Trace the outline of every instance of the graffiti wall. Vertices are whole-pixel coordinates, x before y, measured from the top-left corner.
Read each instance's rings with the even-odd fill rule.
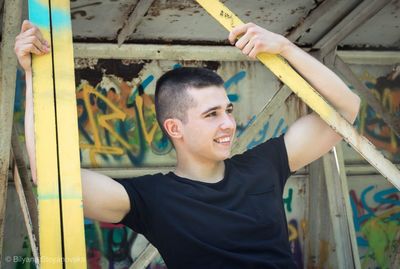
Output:
[[[354,226],[356,231],[361,264],[362,268],[397,268],[400,264],[400,219],[400,192],[381,176],[364,174],[356,175],[356,170],[353,176],[348,177],[348,181],[350,193],[350,199],[353,215]],[[400,118],[400,78],[399,71],[392,66],[351,65],[352,69],[376,98],[380,101],[383,107],[397,118]],[[367,103],[363,100],[357,122],[357,127],[360,133],[366,137],[389,159],[396,164],[400,163],[400,140],[381,118]],[[343,145],[346,164],[363,164],[363,158],[348,145]]]
[[[394,66],[380,66],[352,65],[351,68],[368,89],[381,103],[384,108],[396,118],[400,119],[400,71],[394,69]],[[395,135],[395,134],[375,111],[363,100],[357,121],[357,127],[360,133],[366,137],[379,149],[383,152],[386,157],[395,162],[400,162],[400,138]],[[360,156],[350,153],[345,157],[350,160],[360,160]]]
[[[350,200],[353,213],[353,217],[362,268],[394,268],[395,263],[399,264],[400,260],[395,260],[400,252],[400,192],[389,183],[381,176],[372,176],[365,175],[361,176],[354,176],[348,177],[350,196]]]
[[[305,238],[307,231],[307,226],[308,220],[306,215],[307,187],[306,183],[308,179],[307,176],[292,176],[288,181],[285,188],[283,199],[284,202],[286,215],[288,223],[289,239],[291,250],[293,254],[298,267],[300,269],[304,268],[304,250]]]
[[[166,71],[182,66],[200,66],[209,68],[218,72],[224,80],[229,99],[234,103],[235,109],[234,113],[238,124],[238,134],[245,129],[249,122],[275,92],[279,83],[258,63],[240,62],[227,62],[222,64],[217,62],[187,62],[165,61],[139,61],[92,59],[76,59],[75,63],[76,69],[75,73],[81,162],[83,167],[120,167],[171,166],[175,161],[175,155],[170,142],[161,131],[156,121],[154,102],[154,93],[156,80]],[[17,96],[15,106],[15,120],[20,130],[23,130],[23,120],[25,96],[24,74],[18,71]]]
[[[157,123],[155,115],[154,96],[155,84],[158,77],[168,70],[182,66],[203,66],[217,71],[224,79],[229,99],[234,103],[239,127],[238,132],[243,130],[242,126],[257,112],[263,101],[276,91],[276,84],[265,76],[261,80],[266,83],[266,89],[260,89],[260,84],[254,82],[250,79],[257,74],[262,67],[255,64],[241,63],[190,62],[154,61],[130,61],[96,60],[96,65],[89,60],[77,60],[76,78],[77,92],[78,118],[80,138],[80,151],[83,166],[92,167],[136,167],[170,165],[174,164],[175,158],[171,143],[161,131]]]
[[[146,62],[128,63],[115,62],[103,60],[98,62],[95,68],[87,67],[79,69],[79,63],[76,71],[77,89],[78,122],[80,138],[80,151],[83,166],[94,167],[118,167],[143,166],[153,163],[160,165],[172,165],[173,161],[172,145],[158,126],[155,115],[155,110],[153,94],[150,90],[150,86],[154,86],[154,73],[145,68]]]

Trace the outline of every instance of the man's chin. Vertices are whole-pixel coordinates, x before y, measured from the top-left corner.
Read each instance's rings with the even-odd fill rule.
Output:
[[[219,161],[223,161],[229,158],[230,158],[231,154],[231,150],[230,149],[225,152],[217,155],[219,156],[217,157]]]

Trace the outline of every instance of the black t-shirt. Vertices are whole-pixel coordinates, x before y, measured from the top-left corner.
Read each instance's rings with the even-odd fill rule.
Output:
[[[296,268],[289,248],[287,225],[282,198],[283,189],[290,172],[283,136],[269,140],[244,153],[225,160],[225,174],[223,179],[216,183],[206,183],[182,178],[171,172],[165,175],[159,174],[140,177],[131,180],[125,179],[119,181],[125,188],[131,201],[131,210],[121,222],[135,231],[144,235],[159,251],[169,269],[227,269]]]

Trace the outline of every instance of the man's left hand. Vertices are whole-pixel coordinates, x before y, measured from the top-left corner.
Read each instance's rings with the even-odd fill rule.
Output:
[[[241,50],[243,54],[247,55],[252,58],[256,58],[257,54],[263,52],[273,54],[282,54],[285,50],[289,49],[292,44],[288,39],[283,36],[269,31],[253,23],[248,23],[236,27],[231,31],[228,38],[231,44],[234,45]]]

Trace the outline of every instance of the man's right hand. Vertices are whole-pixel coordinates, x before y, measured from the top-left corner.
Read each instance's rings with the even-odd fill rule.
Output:
[[[38,27],[37,27],[27,20],[22,23],[20,34],[16,38],[14,49],[20,64],[25,71],[31,71],[31,53],[38,55],[42,55],[50,52],[50,46],[48,42],[44,39]]]

